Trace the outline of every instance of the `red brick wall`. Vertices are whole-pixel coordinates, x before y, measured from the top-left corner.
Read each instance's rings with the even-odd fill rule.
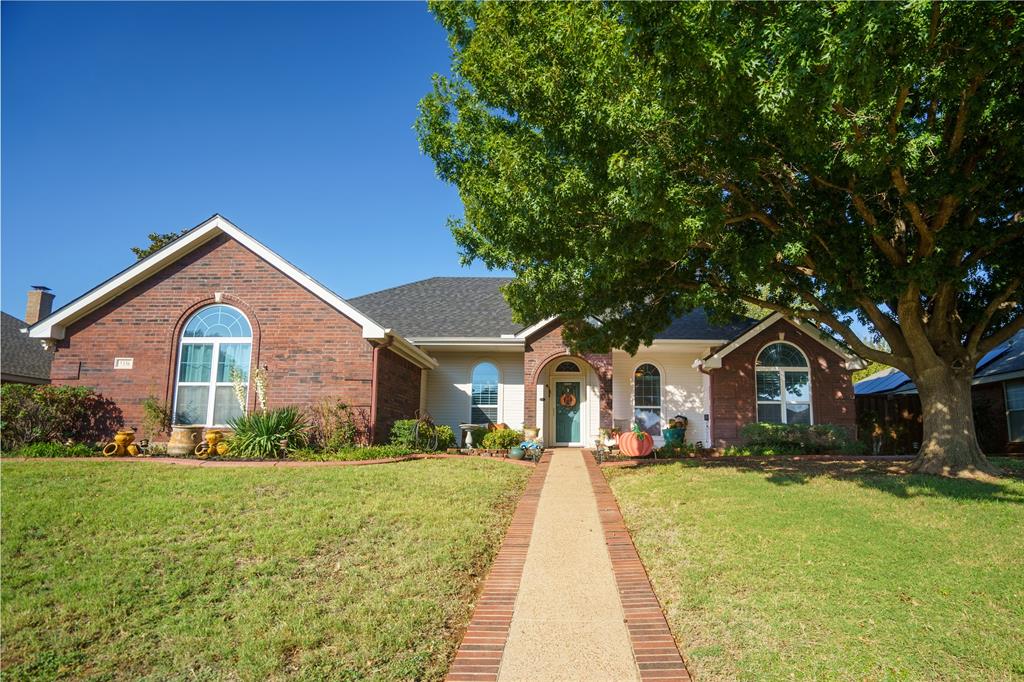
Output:
[[[223,292],[223,302],[240,308],[248,317],[253,330],[253,362],[269,368],[269,406],[307,405],[326,397],[341,399],[355,407],[370,408],[372,345],[361,337],[360,327],[237,242],[222,234],[70,326],[65,339],[59,342],[51,374],[54,384],[88,385],[120,404],[127,424],[141,427],[141,402],[149,395],[172,401],[179,335],[188,317],[199,308],[214,303],[215,292]],[[133,357],[135,366],[130,370],[113,370],[114,357]],[[255,403],[255,391],[250,387],[250,409]]]
[[[376,425],[374,431],[374,440],[379,443],[388,442],[391,428],[395,420],[413,418],[419,406],[420,398],[421,368],[389,349],[382,349],[379,354],[377,375],[378,379]]]
[[[780,320],[724,357],[722,367],[711,371],[711,400],[712,438],[715,446],[722,447],[739,443],[739,429],[745,424],[756,421],[756,404],[754,366],[757,353],[766,345],[783,335],[783,340],[798,346],[808,358],[811,368],[813,423],[828,423],[846,426],[854,436],[856,425],[854,397],[850,370],[843,368],[846,360],[788,322]]]
[[[539,373],[552,358],[572,355],[562,339],[562,325],[555,321],[540,330],[526,340],[524,358],[524,418],[524,425],[541,427],[536,412],[536,388]],[[586,353],[577,356],[587,361],[596,373],[599,381],[600,395],[600,427],[609,429],[612,425],[612,357],[610,353],[600,354]]]

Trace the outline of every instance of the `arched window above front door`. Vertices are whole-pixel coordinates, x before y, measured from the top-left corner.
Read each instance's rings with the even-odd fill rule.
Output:
[[[474,367],[471,378],[471,423],[478,424],[493,424],[498,422],[499,400],[499,372],[497,367],[489,362],[481,362]]]
[[[640,429],[653,436],[661,436],[661,374],[657,367],[649,363],[643,363],[634,370],[634,419]]]
[[[226,426],[229,419],[245,414],[244,405],[248,391],[252,341],[251,325],[243,313],[234,307],[218,304],[203,308],[195,313],[186,324],[181,337],[178,358],[174,418],[175,424],[190,424],[212,426]]]
[[[811,386],[809,364],[805,355],[793,344],[777,342],[768,345],[761,350],[756,359],[756,382],[757,418],[758,422],[801,424],[812,424],[811,403]]]

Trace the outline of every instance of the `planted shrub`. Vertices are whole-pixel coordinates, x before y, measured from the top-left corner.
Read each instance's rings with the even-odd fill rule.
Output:
[[[289,459],[299,461],[356,461],[402,457],[413,454],[412,449],[394,445],[379,445],[381,446],[357,447],[347,448],[342,450],[325,452],[311,449],[301,449],[289,454]]]
[[[437,425],[438,441],[438,450],[444,450],[456,447],[457,443],[455,434],[452,428],[446,424]]]
[[[482,447],[485,449],[506,449],[520,445],[523,441],[523,434],[513,429],[496,429],[485,434],[482,440]]]
[[[263,412],[256,412],[229,420],[229,426],[235,431],[231,441],[231,450],[238,456],[246,458],[258,458],[279,457],[282,441],[285,441],[285,450],[289,452],[306,446],[308,442],[308,424],[305,416],[296,407],[285,407]]]
[[[342,400],[324,399],[310,409],[309,444],[316,449],[335,451],[359,445],[368,445],[370,428],[368,412],[362,408],[354,408]]]
[[[150,439],[162,433],[170,433],[171,429],[171,413],[169,404],[158,399],[157,397],[151,395],[142,401],[143,415],[142,426],[144,435]]]
[[[404,448],[424,450],[416,447],[413,436],[413,430],[417,419],[404,419],[394,421],[390,433],[390,444]],[[437,449],[442,450],[456,446],[456,440],[454,432],[451,427],[445,424],[436,424],[437,436]]]
[[[109,439],[116,431],[124,426],[123,414],[114,402],[86,387],[52,386],[35,386],[16,384],[5,384],[0,389],[0,449],[7,451],[17,449],[29,443],[68,442],[93,444]]]
[[[831,424],[817,424],[813,425],[793,424],[752,423],[744,426],[741,430],[744,446],[751,454],[768,455],[791,455],[837,453],[853,455],[863,454],[864,446],[852,438],[845,428]]]

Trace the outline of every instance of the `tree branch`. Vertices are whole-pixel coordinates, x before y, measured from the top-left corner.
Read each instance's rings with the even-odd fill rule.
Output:
[[[1013,336],[1024,328],[1024,311],[1017,318],[1005,326],[979,342],[977,348],[977,356],[975,362],[981,358],[986,353]]]
[[[979,351],[979,343],[991,319],[998,310],[1016,291],[1021,286],[1022,278],[1019,276],[1012,279],[1004,290],[989,302],[978,321],[972,329],[967,342],[967,352],[973,358]]]
[[[934,248],[935,242],[934,236],[925,219],[917,203],[911,199],[908,186],[900,168],[896,167],[891,169],[891,176],[893,183],[901,197],[919,234],[920,240],[919,252],[915,254],[915,259],[929,255]]]
[[[970,100],[976,92],[983,80],[982,75],[976,75],[961,96],[961,101],[949,146],[947,156],[952,157],[957,153],[965,135],[968,109],[968,104]]]

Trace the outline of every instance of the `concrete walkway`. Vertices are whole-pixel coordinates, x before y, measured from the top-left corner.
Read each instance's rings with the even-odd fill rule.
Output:
[[[541,494],[507,641],[498,672],[498,681],[526,680],[532,682],[548,680],[606,680],[623,681],[640,679],[615,579],[595,496],[582,451],[575,449],[559,449],[554,452]]]

